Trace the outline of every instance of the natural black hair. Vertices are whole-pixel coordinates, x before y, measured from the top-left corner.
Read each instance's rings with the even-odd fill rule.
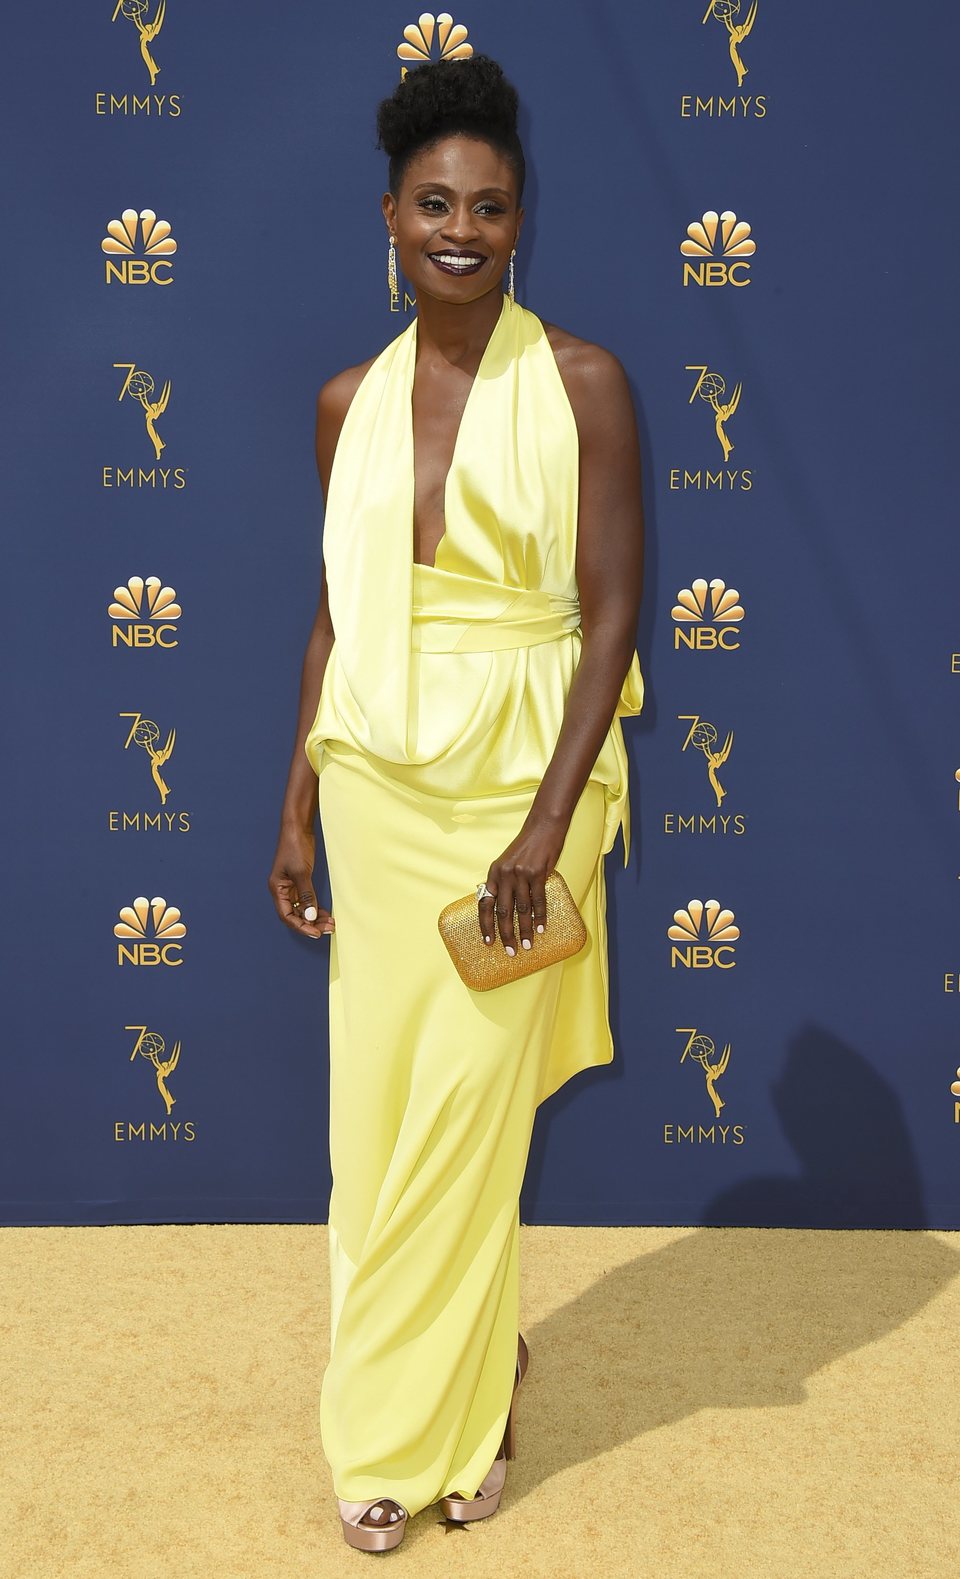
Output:
[[[519,207],[525,179],[525,161],[517,130],[518,94],[496,61],[482,53],[462,60],[435,60],[412,68],[403,77],[391,96],[381,101],[377,113],[377,145],[389,155],[388,182],[391,193],[396,199],[411,157],[446,136],[460,132],[486,141],[502,153],[515,173]]]

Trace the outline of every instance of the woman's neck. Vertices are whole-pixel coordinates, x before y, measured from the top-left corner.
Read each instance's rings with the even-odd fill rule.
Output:
[[[503,306],[503,290],[499,287],[468,303],[452,303],[422,294],[417,303],[417,362],[425,356],[432,362],[443,361],[453,366],[476,369],[499,319]]]

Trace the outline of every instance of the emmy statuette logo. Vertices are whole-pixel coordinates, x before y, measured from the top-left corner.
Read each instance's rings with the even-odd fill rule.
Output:
[[[722,39],[737,84],[729,92],[683,93],[680,99],[680,118],[705,118],[711,120],[746,119],[763,120],[767,112],[767,96],[762,93],[744,93],[744,81],[749,71],[742,50],[745,43],[751,42],[758,15],[758,0],[710,0],[699,21],[701,27],[708,28],[719,43]],[[711,56],[719,64],[720,52],[718,48]]]
[[[138,285],[154,284],[164,286],[172,284],[172,258],[177,250],[177,243],[172,234],[172,225],[166,220],[160,220],[152,209],[145,209],[138,212],[129,208],[124,210],[120,218],[108,221],[105,235],[101,242],[101,251],[106,255],[105,280],[107,284]]]
[[[158,0],[153,19],[148,21],[149,0],[118,0],[110,21],[115,22],[121,16],[133,23],[139,36],[139,51],[150,78],[151,87],[155,85],[160,69],[151,51],[154,44],[163,26],[166,12],[166,0]]]
[[[695,651],[734,651],[740,648],[740,632],[735,628],[745,617],[738,590],[729,586],[721,578],[715,578],[708,584],[704,578],[696,578],[689,588],[681,588],[677,595],[677,602],[671,611],[674,624],[674,649],[686,648]]]
[[[727,732],[722,746],[717,749],[718,731],[714,725],[699,715],[677,715],[683,721],[691,720],[691,726],[681,749],[685,751],[690,746],[702,753],[706,762],[707,777],[716,799],[716,806],[720,806],[727,792],[718,779],[718,770],[728,761],[734,738],[732,730]]]
[[[176,728],[169,728],[164,736],[156,721],[138,712],[120,712],[119,717],[131,721],[123,745],[124,751],[141,752],[149,768],[149,780],[157,794],[151,809],[112,809],[108,811],[108,831],[124,833],[138,832],[161,833],[189,832],[191,828],[191,814],[183,809],[178,810],[168,804],[171,792],[168,782],[169,764],[174,752],[177,736]],[[144,775],[137,773],[142,783]]]
[[[166,1049],[164,1038],[158,1033],[148,1031],[146,1027],[126,1026],[126,1030],[135,1030],[139,1033],[130,1056],[130,1063],[140,1056],[152,1065],[155,1073],[157,1089],[168,1116],[177,1100],[166,1083],[177,1067],[181,1053],[181,1041],[176,1042],[169,1056],[165,1057]]]
[[[124,647],[129,649],[158,647],[170,649],[178,645],[176,621],[181,617],[182,611],[173,588],[162,584],[160,578],[132,576],[125,585],[116,587],[108,611],[111,621],[111,644],[113,648]]]
[[[716,1053],[716,1047],[712,1038],[695,1032],[690,1035],[681,1055],[681,1064],[689,1057],[691,1061],[699,1064],[704,1074],[706,1093],[713,1107],[715,1117],[719,1117],[721,1111],[726,1104],[718,1092],[716,1082],[726,1071],[730,1061],[731,1045],[728,1041],[719,1057]]]
[[[743,835],[746,831],[747,813],[731,811],[724,804],[728,793],[719,775],[729,760],[735,735],[731,729],[727,731],[721,744],[718,728],[700,714],[677,714],[678,721],[690,724],[680,749],[702,755],[706,772],[699,776],[705,794],[713,806],[710,811],[691,812],[669,811],[664,813],[663,831],[667,836],[688,835]]]
[[[671,466],[668,475],[669,491],[691,492],[713,495],[733,492],[750,493],[754,484],[754,474],[750,468],[731,464],[731,457],[736,445],[728,427],[735,417],[741,404],[743,387],[739,380],[730,391],[722,375],[703,364],[686,364],[685,370],[697,374],[687,405],[699,402],[710,408],[709,430],[704,423],[697,423],[702,432],[713,431],[722,457],[714,467],[700,463],[692,466]]]
[[[731,1053],[731,1042],[727,1042],[719,1053],[714,1039],[694,1028],[678,1027],[676,1033],[686,1038],[679,1062],[689,1068],[698,1065],[703,1076],[704,1105],[713,1110],[709,1121],[664,1123],[662,1140],[664,1144],[727,1145],[742,1145],[746,1139],[744,1125],[721,1121],[721,1112],[728,1105],[718,1089],[718,1082],[728,1069]]]
[[[150,373],[134,364],[114,363],[114,367],[122,370],[126,368],[127,374],[117,399],[122,402],[126,396],[140,405],[143,411],[146,432],[154,451],[154,458],[158,460],[166,445],[156,428],[156,421],[167,410],[171,392],[171,381],[167,378],[157,396],[155,382]]]
[[[180,491],[186,487],[188,468],[170,466],[168,458],[161,463],[161,457],[167,449],[167,443],[158,426],[168,410],[172,388],[170,379],[165,380],[159,390],[152,375],[134,363],[118,362],[112,366],[124,375],[120,381],[118,400],[128,410],[138,410],[141,420],[135,423],[142,436],[140,445],[141,455],[152,453],[152,463],[104,464],[101,468],[101,486],[107,490],[142,490],[155,492]],[[129,434],[131,427],[129,419],[124,424],[124,431]]]
[[[710,968],[731,969],[736,965],[734,944],[740,936],[740,928],[735,924],[733,911],[722,907],[716,899],[701,900],[692,898],[684,908],[675,911],[673,921],[666,931],[673,943],[670,960],[671,968],[704,969]]]
[[[181,1064],[182,1044],[178,1039],[169,1051],[163,1036],[144,1025],[128,1025],[123,1029],[136,1034],[128,1062],[138,1064],[138,1083],[142,1090],[142,1071],[145,1064],[152,1067],[150,1086],[156,1093],[165,1115],[158,1123],[151,1120],[116,1120],[113,1126],[113,1137],[116,1142],[136,1141],[191,1142],[197,1139],[195,1122],[182,1119],[173,1119],[172,1111],[178,1099],[168,1083]]]
[[[187,931],[179,909],[168,905],[162,895],[149,900],[141,895],[133,901],[133,905],[121,907],[118,920],[113,929],[117,942],[117,965],[151,966],[162,965],[176,968],[182,965],[182,941]]]
[[[176,738],[176,729],[169,729],[163,747],[158,744],[161,732],[157,724],[139,713],[128,714],[120,713],[120,717],[133,718],[133,723],[126,739],[124,750],[132,744],[142,749],[147,755],[150,765],[150,775],[160,797],[161,804],[165,804],[170,792],[161,771],[172,755]]]
[[[691,284],[703,287],[720,287],[728,284],[740,288],[750,285],[750,265],[746,260],[756,253],[756,244],[751,235],[751,226],[729,210],[719,214],[709,209],[701,217],[688,225],[685,239],[680,244],[679,249],[685,260],[682,277],[684,288]]]
[[[95,96],[95,112],[98,116],[147,117],[154,119],[179,117],[184,103],[178,93],[149,91],[155,89],[162,68],[158,62],[156,46],[167,16],[167,0],[116,0],[109,21],[118,25],[124,36],[124,58],[131,64],[137,56],[149,79],[149,89],[141,93],[134,91],[96,91]],[[143,80],[138,69],[138,80]],[[129,47],[135,43],[136,49]]]
[[[737,87],[741,88],[748,70],[740,54],[740,47],[752,32],[757,17],[758,0],[753,0],[742,19],[740,0],[711,0],[702,19],[702,25],[707,25],[711,18],[722,24],[728,36],[728,47],[730,60],[737,77]]]

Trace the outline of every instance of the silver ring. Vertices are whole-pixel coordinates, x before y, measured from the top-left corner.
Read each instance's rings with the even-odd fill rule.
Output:
[[[497,897],[488,888],[485,881],[477,884],[476,891],[478,899],[491,898]]]

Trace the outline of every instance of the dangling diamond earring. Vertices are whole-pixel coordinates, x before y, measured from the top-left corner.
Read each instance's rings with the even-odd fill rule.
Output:
[[[388,285],[391,302],[390,310],[394,311],[399,298],[395,243],[397,238],[391,233],[389,241],[388,258]]]
[[[509,263],[508,288],[508,295],[512,306],[515,300],[514,293],[514,267],[513,260],[515,256],[516,250],[515,248],[511,251]]]

